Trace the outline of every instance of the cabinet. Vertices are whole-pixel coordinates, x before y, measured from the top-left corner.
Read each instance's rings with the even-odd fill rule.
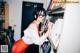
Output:
[[[7,29],[9,25],[9,5],[5,2],[0,2],[0,28],[4,28]]]
[[[0,1],[0,45],[7,44],[8,38],[7,40],[6,31],[8,24],[5,24],[10,21],[6,19],[10,17],[7,16],[8,12],[7,8],[8,10],[7,3],[3,1]]]

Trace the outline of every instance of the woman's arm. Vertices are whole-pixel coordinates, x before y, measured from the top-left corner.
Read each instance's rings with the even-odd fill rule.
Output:
[[[45,40],[45,38],[46,40],[49,35],[49,32],[45,33],[47,34],[44,34],[38,38],[35,38],[34,40],[34,44],[42,45]]]
[[[38,38],[36,38],[34,39],[35,43],[35,44],[42,45],[45,40],[46,38],[47,40],[47,38],[50,34],[52,25],[53,25],[50,21],[48,24],[48,31]],[[34,33],[35,33],[35,32],[34,31]],[[39,35],[38,34],[38,36],[39,36]]]

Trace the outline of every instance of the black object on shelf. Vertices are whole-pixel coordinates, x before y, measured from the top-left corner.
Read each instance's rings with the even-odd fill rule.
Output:
[[[50,20],[51,22],[55,23],[58,18],[63,19],[64,14],[64,10],[66,10],[62,7],[57,7],[59,8],[55,8],[51,10],[49,10],[48,9],[47,14],[52,17]]]
[[[59,14],[57,15],[61,14],[59,15],[64,14],[64,8],[60,7],[50,10],[48,10],[47,13],[49,15],[54,15],[52,14],[56,15]]]

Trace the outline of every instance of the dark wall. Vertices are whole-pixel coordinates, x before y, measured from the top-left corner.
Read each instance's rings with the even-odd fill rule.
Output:
[[[23,1],[22,8],[22,17],[21,30],[21,36],[25,35],[23,33],[23,32],[33,20],[34,19],[32,15],[32,13],[35,7],[43,7],[43,4],[42,3],[38,3],[28,2]]]

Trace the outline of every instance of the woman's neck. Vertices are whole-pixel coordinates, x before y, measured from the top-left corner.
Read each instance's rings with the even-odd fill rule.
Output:
[[[37,26],[38,25],[41,23],[37,20],[34,20],[34,22]]]

